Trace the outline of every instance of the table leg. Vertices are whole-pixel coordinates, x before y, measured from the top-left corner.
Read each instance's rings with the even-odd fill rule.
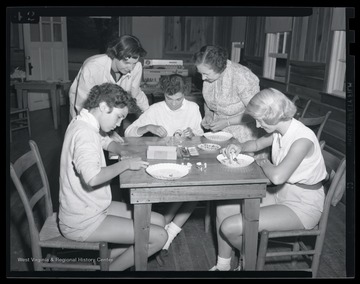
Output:
[[[16,89],[17,101],[17,107],[20,109],[29,107],[28,106],[28,91],[26,90],[20,89]],[[24,116],[23,113],[20,113],[19,116],[21,118],[25,117]]]
[[[50,94],[51,98],[51,102],[52,110],[53,115],[54,129],[58,129],[58,116],[57,114],[58,110],[58,106],[56,96],[56,89],[51,89]]]
[[[60,99],[63,92],[62,93],[62,88],[57,88],[56,100],[57,110],[57,114],[58,126],[61,125],[61,116],[60,114],[61,110]]]
[[[135,249],[135,256],[134,254],[135,262],[135,271],[147,271],[148,248],[149,238],[150,222],[151,208],[151,204],[134,204],[134,219]]]
[[[243,210],[242,209],[243,217],[243,242],[244,262],[244,270],[255,270],[257,253],[258,233],[260,203],[260,199],[244,199]]]
[[[20,109],[24,108],[23,107],[23,90],[19,89],[16,89],[17,101],[17,107]]]

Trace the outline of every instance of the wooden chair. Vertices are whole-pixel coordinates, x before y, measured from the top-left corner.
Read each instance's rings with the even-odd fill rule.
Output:
[[[12,132],[18,130],[26,128],[28,131],[29,137],[31,137],[31,132],[30,121],[29,112],[28,108],[11,108],[10,111],[10,142],[12,142]]]
[[[304,116],[308,109],[311,102],[311,99],[308,99],[306,102],[305,106],[304,107],[301,112],[296,113],[295,118],[298,119],[302,117],[304,117]],[[298,95],[295,95],[292,100],[292,101],[299,109],[298,103],[297,103],[300,99]]]
[[[341,199],[345,190],[346,164],[346,158],[340,159],[329,152],[322,149],[328,174],[328,178],[324,181],[324,185],[326,196],[322,215],[318,224],[314,229],[308,230],[271,231],[263,230],[261,233],[256,270],[264,270],[265,261],[267,257],[292,256],[292,263],[293,267],[296,265],[297,257],[301,255],[307,258],[311,263],[311,269],[306,269],[306,271],[311,271],[314,278],[317,276],[318,269],[322,252],[327,226],[329,213],[330,209],[330,205],[336,206]],[[292,245],[292,251],[268,251],[268,244],[270,238],[272,243],[274,238],[277,243]],[[315,237],[315,244],[312,246],[306,245],[306,238],[312,237]],[[293,242],[278,242],[284,238],[286,238],[286,240],[293,239]]]
[[[328,119],[331,114],[331,111],[328,111],[325,115],[317,117],[307,117],[301,116],[299,119],[303,124],[314,130],[319,141],[324,127]]]
[[[34,141],[30,140],[29,143],[31,150],[24,154],[13,163],[10,163],[10,175],[19,194],[26,214],[29,226],[32,255],[34,267],[35,271],[54,269],[85,270],[109,270],[109,261],[101,261],[98,265],[95,260],[92,262],[78,263],[78,261],[71,261],[67,262],[57,261],[52,253],[57,249],[98,251],[100,259],[105,259],[109,257],[108,243],[104,242],[80,242],[69,240],[62,236],[58,228],[57,219],[57,213],[53,212],[53,208],[48,180],[40,154],[37,145]],[[38,223],[40,223],[39,213],[45,212],[44,222],[39,231],[38,227]],[[44,250],[53,252],[45,255]]]

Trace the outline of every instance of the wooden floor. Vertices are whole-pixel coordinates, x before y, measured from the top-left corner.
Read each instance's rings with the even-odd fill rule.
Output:
[[[216,262],[216,244],[213,232],[205,233],[204,228],[204,207],[201,202],[180,233],[170,246],[169,253],[164,266],[159,266],[154,257],[149,258],[148,270],[155,273],[159,277],[168,277],[173,275],[174,271],[191,271],[209,276],[228,277],[222,274],[207,272]],[[57,130],[53,129],[52,117],[49,109],[34,111],[30,113],[32,132],[32,139],[38,144],[49,179],[55,211],[58,209],[58,190],[59,164],[62,141],[67,125],[68,114],[66,106],[61,107],[61,127]],[[337,207],[332,207],[330,212],[329,223],[319,270],[318,277],[325,278],[343,278],[348,277],[346,270],[346,209],[343,203],[339,203]],[[9,246],[9,257],[8,262],[10,271],[29,271],[33,269],[32,264],[22,261],[22,258],[30,257],[29,240],[24,212],[21,207],[19,198],[10,180],[8,181],[9,211]],[[28,150],[28,135],[26,130],[20,130],[13,133],[13,142],[9,145],[10,161],[14,160]],[[265,271],[270,272],[280,272],[274,277],[289,276],[285,271],[293,269],[284,262],[273,262],[265,265]],[[231,271],[231,277],[241,277],[242,272],[237,272],[236,276]],[[265,277],[259,272],[254,272],[253,277]],[[303,268],[307,263],[301,262],[297,268]],[[153,207],[161,212],[161,204]],[[236,267],[236,256],[231,264]],[[196,274],[187,273],[187,278]],[[117,199],[116,191],[113,198]],[[175,277],[184,275],[175,274]]]

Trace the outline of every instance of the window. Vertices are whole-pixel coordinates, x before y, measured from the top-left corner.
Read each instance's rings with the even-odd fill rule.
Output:
[[[333,38],[331,48],[331,53],[330,64],[328,74],[327,86],[326,91],[327,93],[332,94],[345,98],[345,78],[346,64],[345,41],[346,36],[345,31],[333,31]]]
[[[271,79],[278,81],[285,82],[286,68],[289,50],[290,46],[290,42],[291,32],[280,32],[276,33],[266,33],[266,39],[264,60],[263,77]]]

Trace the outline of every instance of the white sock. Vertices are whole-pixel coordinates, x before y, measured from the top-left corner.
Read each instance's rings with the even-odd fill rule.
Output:
[[[182,229],[183,228],[178,227],[175,223],[171,222],[165,226],[165,228],[168,234],[168,239],[163,248],[163,249],[168,250],[168,249],[170,245],[174,239]]]
[[[216,267],[219,269],[217,270],[224,271],[229,271],[231,267],[231,257],[229,258],[221,258],[219,255],[217,258],[217,262]]]

